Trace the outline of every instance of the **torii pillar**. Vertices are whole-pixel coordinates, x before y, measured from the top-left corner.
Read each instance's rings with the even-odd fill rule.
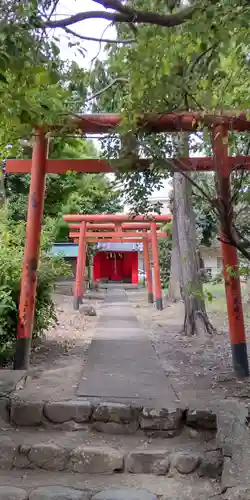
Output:
[[[228,316],[229,334],[231,344],[233,369],[238,377],[249,377],[249,369],[246,340],[242,303],[237,250],[229,242],[225,234],[222,221],[221,228],[221,248],[223,263],[226,296]],[[213,149],[216,162],[217,172],[217,187],[219,199],[225,213],[228,217],[232,217],[230,176],[230,171],[228,159],[228,130],[224,125],[214,126],[212,135],[213,143]]]
[[[33,149],[30,187],[29,191],[28,210],[26,229],[26,235],[20,294],[15,359],[14,360],[14,369],[19,370],[28,369],[32,338],[35,308],[37,283],[37,270],[39,259],[40,242],[44,203],[45,194],[46,172],[47,146],[47,141],[43,132],[39,128],[36,133]]]
[[[153,303],[153,294],[152,275],[150,261],[149,242],[148,238],[144,238],[143,241],[143,247],[144,261],[144,265],[146,273],[146,279],[148,295],[148,303]]]
[[[75,310],[78,310],[84,293],[84,280],[85,276],[86,258],[86,249],[87,245],[86,236],[87,224],[86,222],[82,222],[80,227],[79,238],[78,255],[77,260],[76,275],[73,306]]]
[[[162,291],[160,275],[159,256],[158,248],[157,233],[156,223],[151,223],[151,235],[152,253],[152,257],[154,269],[154,277],[155,293],[155,297],[156,309],[158,310],[162,310],[163,308],[162,295]]]

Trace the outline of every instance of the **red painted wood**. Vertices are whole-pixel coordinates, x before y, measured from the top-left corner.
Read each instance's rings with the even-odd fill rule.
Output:
[[[83,160],[79,159],[73,160],[68,160],[66,159],[62,160],[46,160],[46,173],[57,173],[55,174],[65,173],[68,171],[73,171],[91,173],[98,173],[102,172],[109,173],[114,171],[110,164],[104,160],[93,159]],[[24,160],[20,159],[8,159],[6,162],[6,169],[7,173],[30,173],[31,169],[31,160],[27,159]]]
[[[86,235],[87,238],[95,237],[102,238],[113,238],[111,237],[122,238],[124,237],[128,238],[130,237],[135,238],[141,235],[137,232],[131,232],[131,231],[126,233],[122,232],[104,232],[98,231],[100,232],[87,232]],[[74,237],[78,236],[77,235],[77,233],[69,233]]]
[[[131,282],[132,280],[132,272],[133,256],[133,252],[124,252],[123,261],[123,278]]]
[[[120,238],[107,238],[103,239],[93,238],[89,238],[87,242],[90,243],[98,243],[103,242],[108,243],[106,242],[117,243],[142,243],[144,239],[140,238],[126,238],[128,239]],[[75,244],[78,244],[79,242],[79,236],[76,238],[71,238],[73,239]]]
[[[62,174],[68,171],[74,171],[86,173],[108,173],[117,171],[112,165],[112,161],[100,160],[99,159],[71,160],[63,159],[65,160],[46,160],[46,173],[53,173]],[[177,168],[184,171],[214,171],[216,167],[213,157],[194,157],[196,158],[169,159],[169,165],[170,169],[172,164],[174,168]],[[15,173],[30,173],[31,169],[31,160],[23,159],[8,159],[6,162],[6,170],[8,174]],[[229,157],[228,164],[231,170],[243,170],[241,169],[250,170],[250,156],[238,156],[236,157]],[[136,167],[138,170],[142,170],[148,167],[151,162],[150,160],[140,159],[137,163]]]
[[[153,299],[153,292],[152,275],[150,261],[149,243],[148,239],[145,238],[143,241],[143,246],[144,262],[144,266],[146,274],[146,279],[148,295],[150,302],[152,297],[152,301]]]
[[[65,222],[79,222],[83,221],[90,222],[115,222],[113,221],[126,222],[168,222],[172,220],[172,215],[162,215],[150,214],[146,216],[142,215],[134,216],[134,217],[129,215],[123,214],[81,214],[70,214],[63,217]]]
[[[77,262],[76,273],[75,287],[74,292],[74,296],[76,300],[83,297],[84,293],[84,281],[86,261],[86,224],[84,221],[81,225],[81,227],[79,235],[79,242]]]
[[[150,114],[145,114],[138,118],[138,126],[146,130],[154,133],[161,132],[187,131],[191,132],[200,128],[204,125],[208,126],[221,125],[223,124],[232,130],[243,131],[250,130],[250,121],[247,117],[247,113],[238,113],[219,115],[212,113],[191,112],[187,113]],[[73,124],[78,128],[89,134],[107,133],[119,125],[122,119],[120,114],[104,113],[102,114],[87,114],[79,116],[73,119]]]
[[[240,280],[238,276],[231,276],[227,271],[228,266],[232,268],[232,270],[238,270],[238,258],[236,248],[228,244],[227,241],[226,235],[222,234],[221,237],[222,240],[221,245],[225,283],[228,316],[229,332],[231,344],[246,343],[244,320],[242,304]],[[227,154],[228,145],[227,147],[228,134],[226,128],[218,125],[213,132],[213,147],[217,165],[218,165],[218,183],[219,195],[225,207],[230,207],[231,192],[230,183],[230,178],[228,174],[227,163],[228,159]]]
[[[101,251],[96,253],[94,257],[93,264],[93,274],[94,280],[102,280],[121,281],[125,280],[134,284],[138,284],[138,252],[133,251],[123,252],[110,251],[110,252]],[[116,259],[107,257],[111,254],[117,256]],[[122,257],[118,259],[118,255]]]
[[[86,233],[86,237],[87,239],[92,238],[100,239],[101,238],[122,239],[127,240],[131,238],[138,238],[138,240],[144,238],[149,238],[150,240],[151,236],[148,232],[145,236],[145,233],[139,232],[118,232],[99,232],[95,231],[97,232],[88,232]],[[74,231],[76,232],[71,232],[69,233],[69,237],[74,239],[79,237],[80,232],[78,231]],[[157,232],[157,237],[162,239],[163,238],[167,238],[168,234],[163,232]]]
[[[131,252],[132,254],[131,258],[132,262],[132,284],[137,285],[138,283],[138,252]]]
[[[150,229],[150,223],[143,222],[141,223],[131,222],[133,223],[121,223],[121,227],[123,231],[128,230],[135,230],[142,229],[140,230]],[[92,230],[102,230],[100,229],[108,230],[112,230],[116,227],[114,223],[87,223],[87,229]],[[69,229],[74,230],[79,230],[80,228],[80,223],[71,223],[73,224],[69,224]],[[157,228],[161,228],[161,223],[156,223]]]
[[[38,131],[33,149],[32,166],[32,172],[30,186],[28,205],[28,213],[26,229],[26,237],[20,296],[19,307],[19,316],[18,323],[17,338],[31,338],[33,325],[35,305],[37,277],[37,271],[39,256],[40,239],[42,218],[44,202],[45,182],[45,165],[47,150],[47,143],[42,132]]]
[[[154,269],[154,279],[155,293],[156,305],[158,301],[162,303],[162,291],[160,275],[159,257],[158,250],[157,234],[156,227],[154,223],[151,224],[152,244],[152,257]]]
[[[111,280],[114,281],[122,281],[123,277],[123,270],[122,265],[123,261],[123,257],[121,258],[118,257],[119,252],[113,252],[117,255],[116,256],[115,258],[111,260]]]
[[[99,252],[95,254],[93,258],[93,277],[94,281],[97,281],[101,279],[101,256],[102,252]]]

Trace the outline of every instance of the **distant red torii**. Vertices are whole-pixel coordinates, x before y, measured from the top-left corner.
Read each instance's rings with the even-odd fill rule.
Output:
[[[157,230],[157,226],[161,223],[156,224],[155,219],[165,222],[173,220],[171,215],[161,215],[153,214],[150,216],[137,216],[132,219],[126,214],[71,214],[63,216],[66,222],[72,221],[79,221],[78,224],[69,224],[69,237],[75,242],[79,244],[77,261],[75,286],[74,293],[74,308],[78,309],[84,293],[84,279],[86,260],[86,249],[87,243],[124,242],[133,242],[143,243],[144,262],[146,273],[146,277],[148,292],[148,302],[153,303],[153,294],[152,277],[149,253],[149,243],[152,247],[152,254],[154,266],[154,277],[156,301],[156,306],[159,311],[163,309],[158,250],[157,238],[167,238],[168,234]],[[105,224],[106,221],[114,221],[113,224]],[[125,220],[130,220],[130,223],[121,223]],[[148,219],[151,218],[151,222],[144,223]],[[123,229],[131,229],[128,233]],[[102,230],[108,228],[109,231]],[[95,231],[91,231],[94,227]]]
[[[130,222],[131,224],[134,222],[150,222],[148,223],[155,222],[169,222],[172,220],[172,216],[168,214],[169,215],[160,215],[156,214],[140,215],[133,216],[126,214],[70,214],[63,217],[65,222],[97,222],[101,223],[110,222]]]
[[[120,226],[123,231],[130,230],[141,230],[150,229],[150,224],[149,222],[141,223],[133,222],[135,223],[128,223],[124,222],[126,223],[119,223],[119,228]],[[114,223],[87,223],[87,230],[111,230],[113,229],[118,226]],[[70,224],[69,225],[69,229],[74,230],[79,230],[80,228],[80,223],[72,223]],[[158,222],[160,223],[156,223],[156,225],[158,229],[160,228],[162,223]]]

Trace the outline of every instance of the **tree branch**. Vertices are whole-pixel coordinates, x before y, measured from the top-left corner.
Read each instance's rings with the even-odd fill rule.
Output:
[[[88,101],[92,100],[106,92],[108,90],[117,83],[122,82],[127,83],[128,81],[128,79],[123,77],[118,77],[115,79],[106,86],[90,96],[87,100]]]
[[[188,180],[202,195],[209,203],[211,206],[214,212],[218,215],[218,207],[214,199],[211,198],[206,192],[194,179],[190,177],[190,175],[185,172],[185,168],[186,166],[179,157],[178,160],[180,164],[180,167],[178,165],[177,167],[177,162],[173,162],[172,158],[162,158],[162,153],[159,148],[155,148],[159,156],[156,162],[160,162],[163,166],[170,168],[173,172],[182,174],[182,176]],[[148,150],[151,154],[151,148],[144,145],[146,144],[141,144],[141,146]],[[183,170],[181,167],[183,165]]]
[[[85,35],[81,35],[69,28],[66,27],[62,28],[65,32],[78,38],[82,40],[92,41],[101,43],[118,44],[128,45],[132,43],[135,43],[136,41],[135,39],[121,40],[107,39],[84,36]]]
[[[96,3],[97,3],[107,9],[112,9],[124,14],[128,14],[133,16],[135,13],[135,12],[132,8],[122,4],[120,0],[91,0],[93,1]]]
[[[120,13],[131,16],[134,18],[135,14],[135,12],[131,7],[125,6],[122,4],[120,0],[92,0],[100,5],[101,5],[107,9],[111,9],[115,10]],[[135,22],[133,21],[129,22],[129,26],[133,33],[136,34],[137,30],[133,23]]]
[[[85,12],[80,12],[74,15],[61,19],[56,20],[40,21],[40,28],[44,27],[49,28],[63,28],[88,19],[95,19],[99,18],[108,20],[112,22],[125,23],[152,24],[168,28],[180,25],[191,18],[196,11],[201,7],[197,5],[184,8],[175,14],[169,15],[159,14],[155,12],[137,11],[124,13],[120,12],[91,11]],[[104,1],[98,1],[103,5]],[[109,0],[110,4],[111,0]]]
[[[250,253],[246,247],[250,248],[250,242],[242,234],[236,227],[233,221],[232,214],[232,208],[229,200],[229,211],[226,211],[228,207],[224,206],[221,199],[215,199],[209,196],[209,195],[191,176],[182,169],[182,160],[179,158],[180,167],[170,159],[166,158],[162,158],[162,153],[157,147],[157,151],[159,155],[158,162],[170,167],[173,172],[177,172],[179,173],[190,182],[192,186],[196,188],[203,196],[208,202],[212,210],[220,220],[223,231],[227,240],[223,243],[227,243],[233,246],[240,251],[245,258],[250,261]],[[185,169],[185,164],[183,166]]]
[[[187,73],[193,73],[194,70],[196,66],[207,54],[215,49],[219,46],[219,42],[216,42],[210,46],[197,56],[193,62],[189,67],[187,70]]]

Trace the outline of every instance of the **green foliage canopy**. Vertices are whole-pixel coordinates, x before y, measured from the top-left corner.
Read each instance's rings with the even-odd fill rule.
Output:
[[[239,110],[248,110],[250,106],[248,87],[250,72],[250,48],[247,41],[250,17],[250,2],[237,2],[233,9],[231,0],[220,0],[215,2],[200,2],[198,9],[190,19],[180,26],[176,26],[170,29],[154,25],[138,25],[135,44],[129,45],[107,46],[108,58],[103,62],[97,61],[92,78],[93,91],[99,91],[113,81],[114,85],[96,99],[95,108],[100,111],[113,111],[122,110],[124,120],[120,129],[123,134],[136,130],[136,121],[139,114],[147,112],[165,112],[198,110],[202,112],[224,112],[230,109]],[[162,179],[167,177],[174,171],[171,162],[166,163],[166,158],[178,154],[174,142],[165,133],[154,138],[137,131],[137,137],[140,153],[152,158],[152,165],[143,175],[129,169],[120,172],[119,176],[124,186],[124,191],[136,207],[140,199],[146,199],[153,189],[161,186]],[[138,10],[143,9],[161,14],[171,13],[175,7],[179,7],[178,1],[167,5],[165,0],[136,0],[125,5]],[[105,142],[104,151],[105,156],[115,156],[120,144],[113,139]],[[130,36],[126,27],[118,25],[118,39]],[[148,209],[145,201],[144,208]],[[206,136],[205,129],[202,136]]]
[[[69,171],[64,174],[51,174],[47,176],[45,197],[44,214],[45,219],[50,218],[54,220],[57,231],[55,235],[55,241],[62,241],[68,238],[68,226],[63,222],[62,215],[68,213],[112,213],[122,211],[121,194],[119,190],[115,187],[113,181],[103,174],[83,174]],[[27,206],[30,178],[28,174],[26,175],[11,175],[7,176],[7,199],[8,213],[11,220],[16,221],[26,221]],[[92,142],[85,139],[66,137],[64,138],[56,139],[52,142],[50,158],[70,159],[93,158],[98,156],[97,151]],[[26,150],[26,157],[30,157],[31,153],[30,146]]]

